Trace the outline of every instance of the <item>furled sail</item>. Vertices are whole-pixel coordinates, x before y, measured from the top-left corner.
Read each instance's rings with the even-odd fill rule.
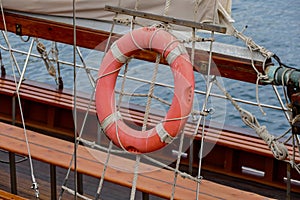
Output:
[[[136,9],[140,11],[161,15],[167,15],[172,17],[204,23],[212,23],[219,24],[222,22],[221,18],[230,18],[231,10],[231,0],[156,0],[154,1],[144,0],[76,0],[76,16],[80,18],[98,20],[107,20],[111,21],[115,14],[104,10],[105,5],[118,6],[131,9]],[[73,14],[73,1],[71,0],[2,0],[3,7],[8,10],[18,11],[30,13],[51,15],[58,16],[64,16],[71,17]]]

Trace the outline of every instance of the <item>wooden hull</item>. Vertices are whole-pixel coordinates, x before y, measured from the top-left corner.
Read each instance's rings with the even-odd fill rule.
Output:
[[[203,168],[210,171],[227,175],[264,184],[281,189],[285,189],[286,185],[284,178],[286,175],[287,163],[276,160],[267,146],[261,139],[254,136],[254,134],[244,129],[233,129],[229,127],[219,130],[217,126],[215,128],[211,127],[207,129],[205,143],[214,146],[212,150],[203,160]],[[55,137],[72,141],[74,136],[73,109],[73,98],[70,91],[66,90],[63,92],[57,90],[53,87],[30,81],[25,81],[22,85],[20,92],[23,108],[24,116],[26,120],[27,127]],[[18,107],[14,108],[15,95],[14,91],[15,87],[12,80],[2,78],[0,81],[0,93],[1,97],[0,112],[0,119],[9,123],[17,124],[21,124]],[[88,117],[85,139],[96,140],[97,127],[91,124],[97,124],[94,102]],[[186,151],[190,154],[194,155],[191,161],[188,158],[182,160],[182,165],[188,167],[192,160],[193,168],[198,166],[198,155],[201,130],[199,128],[199,135],[194,138],[194,147],[193,152]],[[77,97],[77,111],[79,121],[83,119],[88,104],[88,100],[84,94]],[[143,117],[143,111],[139,107],[133,108],[128,112],[122,108],[125,119],[133,119],[128,113],[134,116],[134,123],[142,123]],[[292,170],[292,177],[296,180],[300,180],[300,175],[294,170]],[[193,124],[187,124],[187,136],[192,133]],[[291,191],[300,192],[300,187],[294,184]],[[244,167],[259,171],[259,173],[252,173],[246,170]],[[151,116],[154,121],[161,119],[162,116]],[[15,113],[11,112],[15,109]],[[293,148],[289,147],[290,151]]]

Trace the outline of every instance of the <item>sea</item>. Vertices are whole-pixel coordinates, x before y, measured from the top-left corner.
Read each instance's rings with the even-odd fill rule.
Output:
[[[300,0],[267,0],[263,1],[251,0],[232,0],[232,17],[235,21],[234,26],[257,43],[275,53],[281,60],[285,64],[300,70],[300,17],[299,12],[300,4]],[[277,98],[271,86],[257,86],[256,84],[246,83],[219,77],[218,79],[226,90],[234,97],[261,104],[270,104],[276,106],[280,106]],[[249,111],[256,116],[260,124],[266,126],[270,133],[278,136],[289,129],[289,124],[283,112],[279,110],[266,108],[262,108],[263,112],[261,111],[260,107],[247,104],[239,103],[241,107]],[[214,121],[219,123],[223,126],[232,126],[251,129],[243,124],[239,114],[229,101],[224,99],[220,100],[213,97],[207,104],[207,110],[211,111],[208,121]],[[43,61],[30,57],[24,78],[55,85],[55,80],[47,72]],[[82,54],[86,65],[99,69],[102,53],[94,52],[81,48]],[[74,89],[73,71],[71,67],[66,64],[61,64],[61,75],[66,89]],[[27,52],[31,42],[22,42],[26,37],[21,38],[12,34],[8,34],[12,48],[16,48]],[[73,47],[62,44],[58,44],[59,54],[59,59],[73,63]],[[77,76],[78,82],[76,87],[90,93],[93,89],[90,87],[85,87],[87,78],[84,74],[85,70],[80,69]],[[11,60],[6,51],[2,49],[2,62],[6,68],[7,74],[12,75],[17,71],[11,69]],[[216,41],[229,43],[234,45],[245,46],[245,44],[236,38],[216,35]],[[148,73],[144,68],[132,67],[132,74],[139,74],[143,79]],[[205,89],[205,83],[202,83],[204,78],[197,74],[195,77],[197,89]],[[195,100],[195,107],[202,109],[204,102],[203,95],[196,95]],[[170,84],[170,74],[163,71],[159,72],[163,83]],[[17,54],[16,58],[22,71],[27,56]],[[156,94],[163,94],[166,99],[171,98],[172,92],[162,89]],[[140,86],[134,86],[134,91],[142,91],[146,89],[144,84]],[[277,87],[285,104],[286,103],[282,87]],[[52,47],[52,42],[44,41],[48,50]],[[213,92],[220,94],[219,88],[213,87]],[[1,36],[0,42],[3,47],[7,46]],[[83,65],[78,55],[76,58],[78,64]],[[138,104],[140,100],[131,100]],[[97,71],[91,73],[96,77]],[[35,48],[32,53],[38,54]],[[136,60],[137,66],[141,65]],[[157,108],[164,108],[157,105]],[[256,93],[258,87],[258,97]]]

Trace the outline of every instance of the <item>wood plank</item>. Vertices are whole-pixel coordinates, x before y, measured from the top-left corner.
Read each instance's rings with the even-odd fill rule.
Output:
[[[186,20],[174,18],[175,17],[164,16],[151,13],[147,13],[135,10],[119,7],[112,6],[106,5],[105,8],[106,11],[110,11],[112,12],[119,13],[136,17],[153,20],[156,21],[178,25],[187,27],[211,31],[222,33],[226,33],[226,27],[223,26],[210,24],[200,23],[193,21]]]
[[[224,130],[220,130],[212,128],[206,128],[205,134],[206,134],[205,140],[218,143],[220,145],[230,147],[236,149],[249,151],[257,154],[267,156],[273,158],[272,154],[265,142],[260,138]],[[67,108],[72,111],[73,105],[73,98],[70,94],[58,92],[59,91],[40,89],[32,86],[30,81],[27,85],[26,81],[22,84],[20,92],[22,98],[32,100],[50,105],[54,105],[60,107]],[[122,115],[125,120],[133,120],[134,123],[142,123],[144,115],[142,110],[131,110],[129,114],[127,111],[127,108],[121,108]],[[77,97],[77,108],[79,109],[86,110],[89,100],[82,97]],[[155,115],[151,115],[151,121],[149,122],[149,126],[154,126],[160,121],[163,116]],[[8,81],[3,83],[3,87],[0,89],[0,93],[3,88],[7,88],[7,92],[13,90],[15,87],[13,82]],[[186,126],[186,134],[192,136],[195,124],[188,123]],[[196,140],[201,140],[200,134],[202,130],[201,127],[198,131],[198,135],[194,136]],[[93,100],[90,112],[95,115],[95,105]],[[292,147],[290,145],[288,148],[291,153]],[[299,161],[299,158],[295,158]]]
[[[21,197],[17,195],[12,194],[2,190],[0,190],[0,200],[26,200],[26,198]]]
[[[31,36],[73,45],[73,29],[72,25],[53,21],[25,16],[8,12],[5,12],[5,18],[7,26],[7,30],[16,34],[16,24],[22,25],[22,35]],[[221,53],[214,53],[212,58],[213,62],[212,69],[212,74],[237,80],[256,83],[257,74],[251,65],[251,60],[234,56],[219,54]],[[77,26],[77,45],[85,48],[98,50],[100,51],[104,51],[109,34],[110,33],[100,30]],[[196,50],[195,55],[195,61],[194,70],[201,73],[206,73],[209,52],[202,50]],[[139,51],[134,56],[135,58],[147,61],[155,62],[157,53],[149,51]],[[260,72],[262,69],[263,63],[260,61],[254,61],[255,65]],[[111,38],[111,43],[122,36],[118,34],[113,34]],[[0,19],[0,29],[4,30],[3,19],[1,14]],[[161,63],[163,64],[167,64],[166,60],[162,58]],[[191,48],[187,48],[188,52],[191,52]]]
[[[267,158],[274,159],[273,155],[263,140],[259,138],[243,134],[245,129],[238,130],[240,131],[225,128],[222,130],[217,129],[218,125],[214,125],[215,128],[206,128],[205,133],[205,142],[217,146],[211,151],[214,153],[219,152],[214,149],[222,148],[224,151],[229,150],[234,151],[234,154],[240,154],[245,156],[242,160],[238,160],[232,155],[232,160],[228,159],[224,161],[216,162],[211,162],[204,158],[204,168],[208,170],[233,176],[245,179],[249,179],[258,182],[282,188],[286,187],[281,178],[285,176],[285,172],[281,170],[279,174],[277,167],[275,168],[276,184],[275,181],[264,181],[260,178],[252,178],[245,174],[241,174],[241,172],[232,168],[232,171],[226,171],[226,167],[223,162],[243,162],[247,157],[246,152],[256,155],[263,156],[267,163]],[[32,127],[39,130],[48,131],[57,137],[67,134],[69,136],[73,137],[74,133],[72,126],[67,127],[56,124],[49,127],[47,121],[41,123],[33,117],[34,113],[40,113],[40,109],[37,111],[35,106],[37,101],[45,106],[43,112],[47,112],[48,109],[57,109],[58,115],[66,116],[66,113],[70,113],[70,121],[72,122],[72,114],[73,96],[66,90],[62,91],[58,91],[54,88],[44,88],[31,81],[25,81],[21,88],[21,97],[26,104],[26,113],[30,113],[30,116],[26,116],[27,126]],[[127,108],[121,108],[124,120],[127,120],[133,124],[132,119],[134,119],[134,123],[141,123],[143,120],[143,108],[136,107],[128,112]],[[186,130],[185,134],[189,137],[193,137],[195,141],[196,146],[200,146],[196,142],[201,139],[200,135],[201,131],[201,127],[198,131],[199,134],[194,137],[192,136],[195,124],[188,123],[185,130]],[[78,106],[85,110],[89,100],[83,96],[78,96]],[[6,80],[2,82],[4,87],[0,87],[0,93],[3,88],[9,90],[14,90],[14,83],[8,80]],[[163,117],[155,114],[150,116],[151,120],[150,125],[155,126],[160,120]],[[95,125],[97,122],[96,117],[94,120],[85,132],[89,134],[97,131]],[[94,103],[93,101],[92,110],[88,116],[95,116]],[[267,171],[261,163],[260,164],[256,166],[263,171]],[[292,176],[298,180],[300,179],[298,173]],[[300,191],[298,187],[294,187],[293,191]],[[6,121],[12,120],[11,119],[9,114]],[[288,146],[289,151],[292,152],[292,147]],[[280,161],[275,160],[277,166]],[[299,157],[296,157],[296,161],[299,162]],[[60,102],[64,102],[62,108]],[[197,158],[195,158],[195,168],[196,166],[196,162]],[[57,115],[53,115],[53,120]],[[1,119],[3,118],[3,114],[1,114]],[[183,164],[188,164],[188,162],[184,162]],[[170,158],[162,158],[166,160]],[[8,109],[7,113],[11,111]],[[50,116],[48,114],[48,121]]]
[[[259,138],[255,137],[246,136],[242,134],[233,134],[229,132],[231,131],[212,129],[214,128],[206,128],[205,132],[207,141],[216,142],[221,145],[238,149],[243,150],[247,150],[253,152],[257,154],[264,155],[269,157],[273,157],[272,153],[268,148],[264,141]],[[20,96],[25,99],[30,99],[34,98],[34,102],[40,102],[44,103],[48,105],[55,105],[59,107],[63,107],[72,110],[73,104],[73,98],[71,95],[62,93],[55,91],[41,89],[33,87],[25,83],[21,85]],[[143,121],[144,115],[141,110],[132,110],[129,112],[131,113],[127,112],[127,108],[121,108],[123,118],[126,120],[133,120],[134,123],[140,123]],[[78,102],[77,107],[79,109],[86,110],[89,100],[82,98],[77,98]],[[149,122],[149,126],[154,126],[160,121],[163,116],[159,116],[151,115],[151,121]],[[186,126],[186,134],[192,136],[195,125],[188,123]],[[6,82],[3,86],[4,88],[11,85],[10,89],[14,89],[14,83]],[[199,134],[195,136],[195,140],[200,140],[200,137],[202,129],[197,130]],[[93,100],[91,109],[91,113],[95,114],[95,104]]]
[[[31,131],[27,131],[32,155],[33,158],[44,162],[50,163],[67,169],[73,150],[73,145],[72,143],[60,140],[36,133]],[[162,169],[151,171],[147,173],[141,173],[138,178],[137,189],[141,191],[159,196],[165,198],[169,198],[171,191],[173,179],[173,172]],[[204,199],[217,199],[221,198],[230,199],[236,198],[251,199],[265,199],[262,196],[221,185],[209,181],[203,180],[201,184],[201,188],[199,198]],[[86,147],[80,146],[78,150],[78,156],[77,160],[78,166],[78,172],[95,177],[99,178],[103,169],[103,162],[107,154]],[[22,129],[6,124],[0,123],[0,148],[23,155],[27,155],[27,152]],[[175,196],[175,199],[190,199],[195,198],[195,193],[196,183],[190,180],[178,177]],[[106,173],[105,180],[128,187],[131,187],[131,185],[133,174],[109,167]],[[131,162],[115,155],[112,161],[122,163],[122,167]],[[142,167],[153,167],[151,166],[143,165]]]

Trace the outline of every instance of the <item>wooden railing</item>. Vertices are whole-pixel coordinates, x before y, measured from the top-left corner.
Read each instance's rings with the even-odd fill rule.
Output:
[[[68,169],[74,148],[72,143],[67,141],[47,136],[31,131],[27,131],[31,154],[32,158],[52,165]],[[174,172],[167,170],[144,164],[141,164],[140,169],[147,168],[147,172],[139,174],[137,185],[137,190],[142,191],[143,193],[155,195],[164,198],[170,199],[174,178]],[[79,145],[77,153],[77,171],[82,174],[98,178],[101,176],[107,154],[103,152],[88,148],[88,147]],[[251,199],[255,198],[260,199],[264,199],[265,197],[252,193],[240,190],[230,187],[214,183],[206,180],[201,180],[201,190],[199,194],[199,199],[218,199],[223,198],[228,199],[232,199],[236,198],[241,199]],[[0,123],[0,148],[16,154],[28,156],[23,129],[18,127],[2,123]],[[119,170],[112,167],[107,168],[104,179],[107,181],[130,188],[132,186],[133,174],[126,172],[126,166],[134,166],[134,162],[125,158],[113,155],[111,154],[110,161],[118,164],[124,168]],[[196,182],[178,175],[175,190],[175,199],[191,199],[195,198]],[[56,194],[56,192],[52,190],[51,194]],[[52,189],[57,188],[52,186]],[[52,197],[54,200],[56,197]]]
[[[260,138],[256,137],[250,132],[245,129],[233,129],[226,127],[221,130],[217,126],[205,128],[205,145],[212,145],[213,147],[206,157],[203,160],[203,168],[207,170],[261,183],[282,189],[286,188],[285,178],[287,173],[287,163],[275,159],[265,143]],[[70,92],[66,90],[62,91],[58,91],[48,85],[37,84],[31,81],[25,81],[22,85],[20,90],[21,100],[27,127],[56,137],[73,141],[74,130],[73,117],[72,113],[73,109],[73,98]],[[8,79],[0,79],[0,93],[1,97],[0,110],[0,119],[9,123],[20,124],[20,116],[18,109],[14,102],[15,96],[14,92],[15,88],[13,81]],[[201,132],[199,128],[198,133],[193,141],[193,151],[187,150],[188,158],[182,159],[182,164],[187,166],[194,167],[198,167],[198,154],[200,146]],[[89,113],[86,127],[84,131],[85,138],[93,141],[97,141],[96,137],[97,129],[97,121],[94,104],[93,104]],[[122,115],[124,119],[131,123],[141,124],[143,120],[143,110],[138,107],[132,107],[130,111],[124,108],[121,109]],[[77,101],[77,109],[78,118],[82,120],[89,101],[85,96],[79,94]],[[190,138],[193,132],[194,124],[188,123],[186,127],[186,136]],[[150,123],[154,125],[163,117],[158,115],[150,115]],[[296,182],[300,180],[300,176],[293,168],[290,175]],[[292,184],[292,191],[300,192],[300,187],[296,184]],[[299,162],[299,157],[296,157],[296,162]],[[291,145],[288,151],[292,151]],[[256,172],[252,174],[251,170]]]

